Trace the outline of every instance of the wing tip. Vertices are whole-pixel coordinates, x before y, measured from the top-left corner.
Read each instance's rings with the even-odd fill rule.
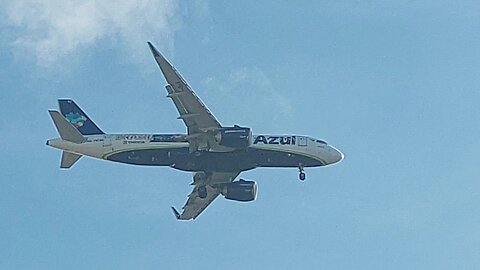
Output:
[[[157,49],[154,46],[150,41],[147,41],[148,46],[149,44],[150,49],[155,57],[161,56]]]

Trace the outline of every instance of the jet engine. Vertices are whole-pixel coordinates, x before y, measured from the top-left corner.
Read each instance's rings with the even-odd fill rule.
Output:
[[[219,145],[236,149],[244,149],[252,144],[252,132],[250,128],[241,127],[236,125],[234,127],[230,127],[220,128],[217,133],[215,137],[216,140]]]
[[[222,193],[226,199],[245,202],[251,201],[255,200],[257,191],[257,185],[255,181],[248,181],[241,179],[226,185]]]

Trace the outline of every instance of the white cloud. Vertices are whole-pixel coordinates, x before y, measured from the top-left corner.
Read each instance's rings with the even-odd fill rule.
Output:
[[[79,54],[75,51],[92,47],[99,41],[111,40],[122,45],[126,50],[126,54],[130,56],[130,60],[143,63],[147,56],[148,50],[143,49],[147,40],[157,41],[161,42],[160,47],[167,48],[173,48],[173,35],[178,26],[178,21],[176,17],[177,3],[173,0],[125,0],[109,1],[87,0],[82,1],[62,0],[47,0],[41,1],[29,0],[21,1],[4,1],[3,6],[7,24],[15,29],[15,36],[11,45],[17,54],[35,58],[38,65],[44,67],[49,67],[61,63],[66,57]]]
[[[205,20],[203,19],[209,18],[210,10],[209,4],[209,0],[194,0],[192,4],[193,13],[196,18],[200,20]]]

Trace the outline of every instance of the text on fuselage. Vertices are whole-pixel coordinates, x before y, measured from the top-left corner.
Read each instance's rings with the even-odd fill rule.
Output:
[[[253,144],[259,144],[259,143],[276,145],[280,144],[281,145],[295,145],[296,141],[296,136],[273,136],[257,135],[255,139]]]

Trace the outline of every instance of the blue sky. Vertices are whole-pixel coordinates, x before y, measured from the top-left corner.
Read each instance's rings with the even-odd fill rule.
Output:
[[[480,4],[474,1],[205,1],[117,1],[115,5],[92,1],[27,1],[15,3],[1,0],[0,33],[0,103],[2,139],[0,161],[0,269],[190,269],[195,267],[214,269],[480,269],[480,169],[478,165],[480,108]],[[177,68],[223,125],[248,125],[257,133],[286,133],[307,134],[326,140],[346,153],[345,161],[335,166],[307,170],[307,182],[299,183],[296,169],[259,169],[241,174],[243,178],[257,180],[260,192],[256,202],[239,203],[218,199],[194,222],[177,222],[168,207],[183,205],[190,190],[191,174],[166,168],[137,167],[84,158],[69,170],[59,170],[60,152],[45,146],[46,139],[58,136],[46,110],[56,108],[56,98],[73,97],[105,132],[185,132],[171,101],[165,97],[164,80],[145,43],[151,40]]]

